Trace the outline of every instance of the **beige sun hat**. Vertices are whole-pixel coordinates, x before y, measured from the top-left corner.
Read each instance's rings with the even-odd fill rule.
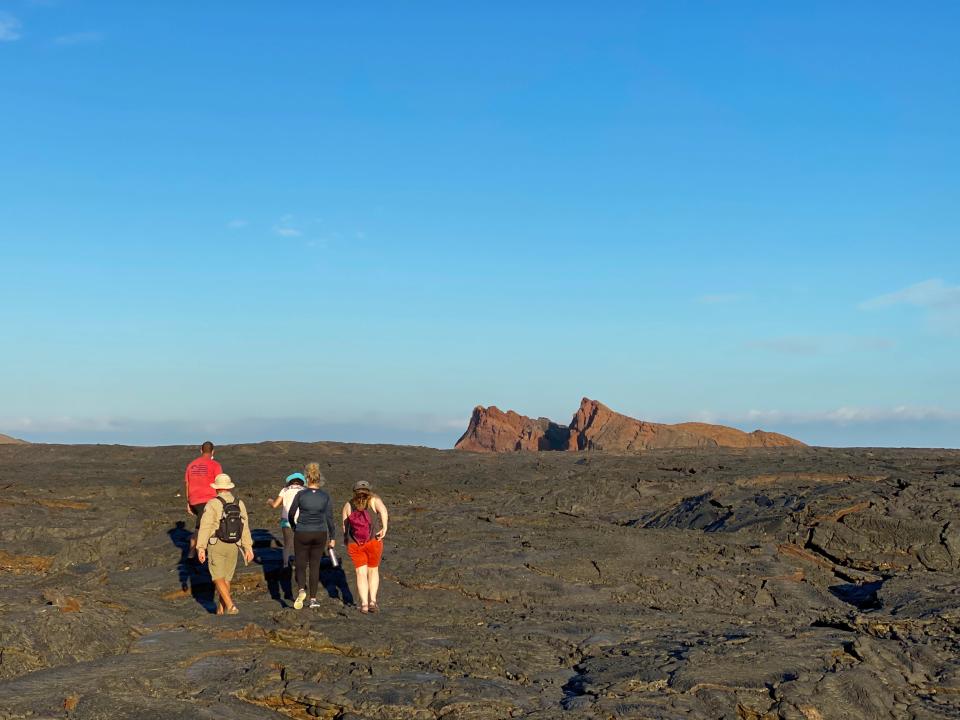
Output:
[[[216,476],[214,481],[211,485],[211,487],[217,490],[224,490],[233,489],[235,485],[228,474],[222,473]]]

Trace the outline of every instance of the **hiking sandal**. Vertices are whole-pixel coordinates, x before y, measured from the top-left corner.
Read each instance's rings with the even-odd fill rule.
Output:
[[[360,606],[360,612],[366,614],[370,612],[369,606],[365,604]]]
[[[235,604],[228,609],[226,610],[226,614],[229,615],[236,615],[240,613],[239,609]]]
[[[379,607],[377,603],[378,602],[371,602],[369,605],[369,612],[372,613],[378,613],[379,611]]]

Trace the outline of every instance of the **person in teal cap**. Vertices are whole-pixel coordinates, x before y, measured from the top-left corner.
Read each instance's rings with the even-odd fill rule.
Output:
[[[279,492],[275,499],[268,499],[267,502],[274,508],[280,508],[280,526],[283,539],[284,567],[292,565],[294,560],[294,533],[288,515],[292,503],[295,496],[304,489],[305,477],[301,472],[294,472],[286,477],[284,486]]]

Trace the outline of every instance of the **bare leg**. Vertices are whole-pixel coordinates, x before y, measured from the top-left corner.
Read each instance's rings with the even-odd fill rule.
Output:
[[[358,593],[358,598],[362,608],[368,607],[369,603],[368,569],[368,566],[364,565],[356,568],[357,587]]]
[[[367,573],[368,575],[369,597],[370,604],[376,604],[379,585],[379,567],[368,567]]]
[[[196,557],[196,549],[197,533],[195,532],[190,536],[189,551],[187,557],[192,560]]]
[[[234,606],[230,592],[230,582],[225,579],[216,579],[213,581],[215,586],[217,595],[219,599],[218,614],[223,614],[224,611]]]

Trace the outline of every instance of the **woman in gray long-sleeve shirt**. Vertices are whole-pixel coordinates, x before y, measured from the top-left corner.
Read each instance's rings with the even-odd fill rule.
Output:
[[[307,596],[307,568],[309,564],[309,595],[311,608],[319,607],[317,596],[321,560],[327,549],[335,546],[332,503],[328,494],[321,488],[325,481],[317,463],[309,463],[306,467],[305,472],[307,487],[294,498],[288,513],[288,518],[294,531],[295,577],[299,591],[294,603],[296,609],[301,609]]]

